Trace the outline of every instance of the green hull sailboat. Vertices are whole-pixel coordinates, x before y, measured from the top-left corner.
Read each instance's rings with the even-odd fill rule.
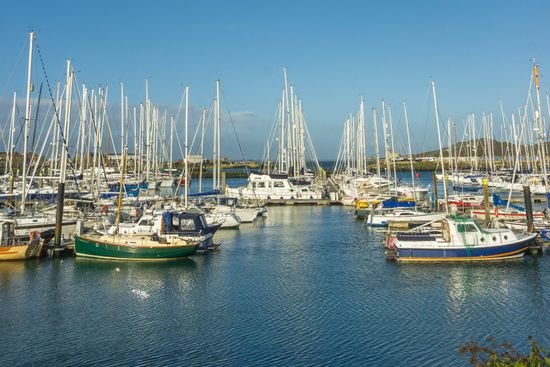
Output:
[[[184,240],[174,236],[165,237],[149,236],[113,235],[97,235],[80,236],[75,236],[75,252],[77,256],[105,259],[146,261],[171,260],[177,259],[189,256],[193,254],[198,246],[198,242]]]
[[[75,245],[74,249],[77,256],[105,259],[122,260],[152,261],[167,260],[172,260],[185,257],[193,254],[200,242],[184,238],[177,233],[164,234],[161,229],[160,233],[142,234],[120,234],[120,216],[124,178],[124,171],[126,155],[126,150],[124,147],[122,159],[122,166],[118,202],[116,228],[113,234],[90,233],[83,236],[75,236]]]

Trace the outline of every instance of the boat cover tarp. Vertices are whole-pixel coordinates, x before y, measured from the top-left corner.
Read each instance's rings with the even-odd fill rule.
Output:
[[[497,194],[493,194],[493,204],[496,206],[506,206],[508,205],[508,201],[503,199]],[[509,207],[521,211],[525,211],[525,208],[522,207],[511,203],[510,202]]]
[[[213,191],[197,193],[188,195],[190,197],[208,196],[211,196],[220,194],[220,190],[211,190]]]
[[[167,211],[162,214],[164,225],[165,231],[168,232],[168,233],[173,231],[174,230],[172,224],[172,213],[168,211]]]
[[[382,202],[382,207],[385,208],[394,208],[401,207],[410,208],[414,208],[416,204],[415,201],[399,201],[397,197],[392,197]]]

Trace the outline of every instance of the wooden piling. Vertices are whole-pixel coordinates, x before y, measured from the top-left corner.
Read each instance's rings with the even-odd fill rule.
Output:
[[[14,178],[13,174],[10,174],[9,181],[9,194],[13,194],[14,184]],[[15,205],[15,201],[14,201],[11,197],[9,202],[10,204],[14,209]]]
[[[489,194],[488,185],[488,179],[484,177],[483,182],[483,193],[484,199],[485,219],[486,223],[488,223],[491,221],[490,210]]]
[[[63,216],[64,202],[65,182],[58,182],[57,202],[56,213],[55,236],[54,245],[56,249],[60,249],[62,246],[61,242],[62,228]]]
[[[523,187],[524,199],[524,203],[526,212],[527,224],[527,229],[529,233],[532,233],[534,228],[533,219],[533,214],[532,203],[531,199],[530,186],[528,185],[524,185]]]

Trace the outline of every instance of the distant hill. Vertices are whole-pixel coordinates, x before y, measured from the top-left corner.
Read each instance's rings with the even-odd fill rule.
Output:
[[[475,139],[475,144],[473,140],[465,142],[458,142],[451,145],[452,153],[456,152],[457,156],[462,157],[468,157],[470,154],[470,150],[475,146],[478,158],[486,156],[485,152],[486,148],[485,139]],[[512,143],[501,142],[493,139],[493,147],[492,147],[495,157],[499,157],[505,155],[514,155],[516,150],[516,145]],[[427,157],[432,156],[439,157],[439,150],[433,150],[420,153],[412,154],[416,157]],[[448,147],[443,147],[443,153],[444,157],[447,157],[449,152]],[[545,142],[547,155],[550,153],[550,142]],[[521,154],[524,154],[525,146],[520,146]],[[538,144],[534,147],[535,151],[535,155],[538,148]],[[486,144],[492,144],[489,139]]]

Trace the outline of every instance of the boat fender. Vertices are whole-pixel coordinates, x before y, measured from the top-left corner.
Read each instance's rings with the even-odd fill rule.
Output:
[[[140,209],[141,208],[136,208],[135,211],[135,216],[136,218],[140,217],[141,212]]]
[[[108,209],[109,209],[108,205],[105,205],[101,206],[101,213],[106,214],[108,213]]]

